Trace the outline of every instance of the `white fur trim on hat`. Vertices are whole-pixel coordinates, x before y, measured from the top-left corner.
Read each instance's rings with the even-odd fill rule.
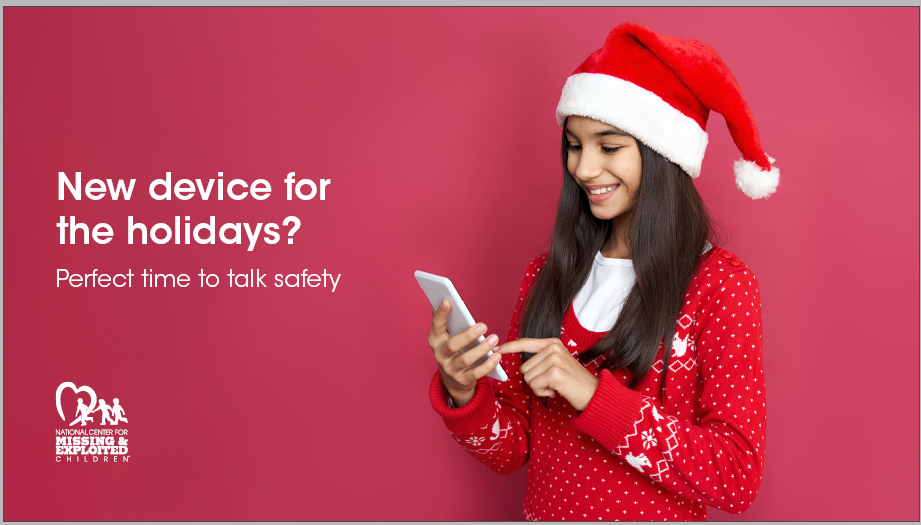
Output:
[[[734,170],[737,188],[745,194],[753,199],[765,198],[773,194],[779,183],[779,172],[778,168],[772,166],[771,171],[764,171],[754,162],[741,159],[734,162]],[[769,162],[774,163],[774,159],[769,157]]]
[[[558,123],[561,127],[569,115],[578,115],[601,121],[621,129],[679,166],[694,179],[699,175],[708,139],[707,133],[691,118],[680,112],[657,95],[632,83],[610,75],[591,73],[579,73],[569,77],[565,83],[556,113]]]

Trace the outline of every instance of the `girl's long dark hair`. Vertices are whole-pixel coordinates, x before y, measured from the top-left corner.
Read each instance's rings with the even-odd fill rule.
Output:
[[[685,294],[712,229],[708,213],[690,177],[679,167],[637,140],[642,160],[641,177],[632,210],[627,216],[615,220],[627,220],[627,236],[636,280],[612,329],[594,346],[578,355],[584,364],[604,354],[600,367],[611,370],[626,368],[632,375],[629,387],[634,389],[652,366],[661,341],[665,339],[665,355],[661,381],[664,387],[676,322]],[[531,288],[522,314],[521,327],[522,338],[552,338],[560,336],[563,315],[588,278],[595,255],[611,234],[614,221],[597,219],[591,212],[586,195],[567,170],[568,142],[564,132],[562,140],[563,183],[548,257]],[[524,354],[525,360],[534,354]]]

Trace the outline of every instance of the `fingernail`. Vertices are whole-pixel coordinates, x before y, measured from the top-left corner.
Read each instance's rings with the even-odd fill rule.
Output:
[[[448,307],[448,302],[446,299],[441,302],[440,307],[442,309],[447,309]]]
[[[493,361],[498,362],[501,360],[502,356],[503,355],[497,352],[494,352],[490,357]]]
[[[486,327],[485,325],[481,323],[477,323],[475,329],[476,332],[482,334],[486,332]]]
[[[498,336],[494,334],[491,334],[487,339],[487,340],[490,344],[495,346],[498,341]]]

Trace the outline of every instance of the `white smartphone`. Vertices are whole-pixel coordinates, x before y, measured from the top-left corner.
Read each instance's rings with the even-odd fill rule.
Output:
[[[443,299],[449,299],[451,306],[446,325],[448,333],[453,336],[463,332],[476,324],[463,301],[450,280],[444,277],[416,270],[414,274],[417,281],[429,300],[432,308],[437,309]],[[507,381],[508,377],[499,364],[487,375],[501,381]],[[473,348],[486,339],[482,335],[460,350],[461,354]],[[473,366],[477,366],[484,362],[493,353],[491,349],[486,355],[476,362]]]

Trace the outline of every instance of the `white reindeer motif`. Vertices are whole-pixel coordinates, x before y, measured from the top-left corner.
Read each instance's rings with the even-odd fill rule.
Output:
[[[490,438],[491,441],[495,440],[499,437],[500,431],[500,423],[498,418],[497,418],[492,427],[492,434],[493,434]]]
[[[685,354],[687,350],[688,340],[690,334],[686,335],[683,339],[678,337],[677,331],[673,339],[673,348],[675,357],[681,357]]]
[[[658,425],[658,421],[665,419],[663,416],[659,415],[659,414],[655,408],[655,406],[651,406],[652,413],[656,422],[657,426]],[[661,427],[656,426],[656,430],[661,432]]]
[[[645,455],[641,453],[637,456],[635,456],[631,453],[628,453],[625,458],[629,464],[635,468],[641,473],[643,473],[642,466],[651,467],[651,464],[649,460]]]

